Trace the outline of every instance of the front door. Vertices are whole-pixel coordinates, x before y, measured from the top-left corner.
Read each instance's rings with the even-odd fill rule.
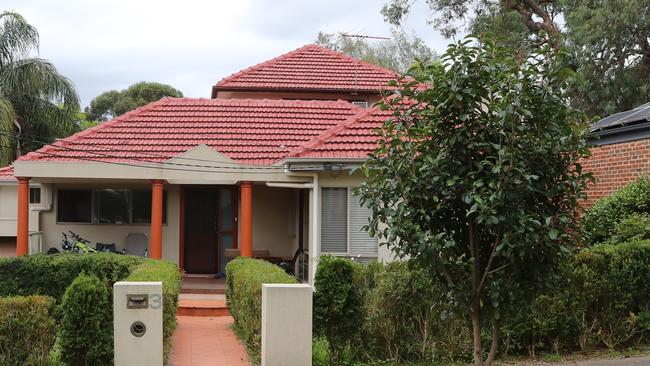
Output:
[[[183,206],[184,222],[184,241],[183,268],[187,273],[204,274],[213,274],[225,271],[226,260],[224,249],[234,247],[236,230],[234,208],[234,195],[231,187],[185,187],[184,192]]]

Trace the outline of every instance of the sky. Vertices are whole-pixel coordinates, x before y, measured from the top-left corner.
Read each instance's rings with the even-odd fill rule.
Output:
[[[390,36],[390,26],[385,23],[380,11],[385,0],[211,0],[154,1],[146,0],[0,0],[0,9],[18,12],[39,30],[40,38],[40,57],[50,60],[62,74],[71,79],[77,87],[83,106],[87,106],[94,97],[105,91],[113,89],[121,90],[138,81],[154,81],[169,84],[182,91],[186,97],[210,97],[211,86],[223,78],[242,69],[314,42],[319,31],[342,32],[375,36]],[[449,42],[425,22],[430,13],[424,1],[418,1],[403,26],[405,30],[414,32],[440,53]]]

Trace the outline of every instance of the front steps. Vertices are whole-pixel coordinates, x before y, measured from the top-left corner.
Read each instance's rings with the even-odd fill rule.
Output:
[[[179,305],[176,316],[213,317],[230,316],[229,310],[226,304],[225,293],[225,279],[215,279],[210,276],[200,276],[184,275],[183,282],[179,299]]]

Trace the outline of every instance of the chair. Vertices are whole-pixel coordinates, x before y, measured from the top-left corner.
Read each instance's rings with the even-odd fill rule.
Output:
[[[126,240],[126,250],[127,254],[130,254],[140,256],[145,256],[145,251],[149,251],[149,241],[145,233],[128,233]]]

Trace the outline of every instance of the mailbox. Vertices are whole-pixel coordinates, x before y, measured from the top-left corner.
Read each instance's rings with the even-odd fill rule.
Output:
[[[163,328],[162,324],[163,314],[162,282],[127,282],[115,282],[113,289],[114,321],[114,366],[128,366],[132,365],[147,366],[163,366]]]

